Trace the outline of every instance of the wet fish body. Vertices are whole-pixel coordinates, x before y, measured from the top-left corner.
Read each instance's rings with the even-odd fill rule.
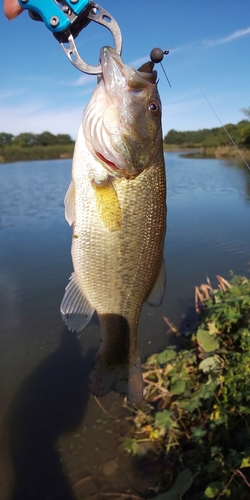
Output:
[[[72,171],[72,181],[65,198],[65,217],[73,227],[72,248],[73,272],[61,305],[62,318],[71,330],[81,331],[97,310],[101,331],[101,346],[95,358],[93,370],[90,376],[90,390],[97,396],[103,396],[113,390],[135,402],[141,402],[143,395],[143,383],[137,345],[137,334],[142,305],[146,301],[155,306],[161,304],[165,288],[165,271],[163,258],[166,206],[165,172],[162,141],[161,118],[161,105],[153,72],[136,71],[124,65],[120,57],[112,49],[104,47],[101,53],[103,76],[85,110],[75,146]]]

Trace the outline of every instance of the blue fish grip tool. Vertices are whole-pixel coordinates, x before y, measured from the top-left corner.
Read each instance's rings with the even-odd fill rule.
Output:
[[[78,34],[92,21],[93,21],[107,28],[112,34],[114,41],[114,48],[120,56],[122,49],[122,37],[120,29],[114,18],[106,11],[94,2],[87,0],[18,0],[21,7],[28,10],[30,17],[34,20],[43,21],[45,25],[53,34],[60,44],[63,50],[70,61],[76,68],[85,73],[98,75],[102,73],[101,65],[91,65],[86,63],[79,55],[75,41]]]

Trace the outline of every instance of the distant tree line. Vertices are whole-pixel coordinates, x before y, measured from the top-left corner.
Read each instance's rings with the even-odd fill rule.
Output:
[[[232,144],[223,127],[216,127],[218,128],[206,129],[201,129],[197,131],[179,131],[172,129],[168,133],[164,138],[164,143],[170,145],[176,145],[186,147],[193,147],[216,148],[220,146],[226,146]],[[241,121],[237,124],[227,124],[225,127],[237,145],[244,148],[250,148],[250,108],[241,110],[249,118]]]
[[[47,131],[40,134],[35,134],[27,132],[21,133],[15,136],[13,134],[2,132],[0,134],[0,163],[18,161],[48,159],[69,158],[73,156],[74,142],[68,134],[59,134],[55,135]]]
[[[9,133],[1,132],[0,135],[0,147],[8,146],[12,145],[22,147],[44,146],[61,145],[67,145],[75,143],[68,134],[59,134],[55,135],[47,131],[40,134],[36,134],[25,132],[15,136]]]

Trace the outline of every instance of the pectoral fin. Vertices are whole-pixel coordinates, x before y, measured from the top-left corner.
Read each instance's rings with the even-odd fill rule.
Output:
[[[87,299],[82,292],[78,283],[75,273],[72,273],[70,280],[65,290],[65,292],[60,308],[62,318],[69,330],[79,332],[87,325],[91,318],[94,312],[93,308]]]
[[[100,184],[98,184],[93,181],[92,184],[95,196],[96,206],[98,214],[106,228],[112,231],[117,231],[121,229],[122,221],[122,217],[121,210],[117,194],[115,190],[111,180],[108,179]]]
[[[161,305],[162,302],[165,294],[166,278],[165,265],[164,259],[163,259],[159,274],[154,286],[147,300],[147,303],[151,306],[157,307],[157,306]]]
[[[64,199],[65,209],[65,217],[70,226],[72,225],[75,220],[75,190],[73,180],[72,180],[70,184]]]

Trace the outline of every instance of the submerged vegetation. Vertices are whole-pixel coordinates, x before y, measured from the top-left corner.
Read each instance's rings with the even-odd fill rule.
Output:
[[[61,134],[55,135],[47,131],[40,134],[22,133],[16,136],[4,132],[0,133],[0,163],[7,162],[34,160],[46,159],[69,158],[73,156],[74,142],[68,134]]]
[[[150,356],[144,366],[145,394],[146,405],[136,410],[133,416],[132,436],[126,438],[125,446],[128,451],[135,455],[140,453],[140,446],[146,443],[152,445],[157,456],[161,456],[164,474],[159,489],[167,491],[156,496],[157,500],[176,500],[180,499],[197,500],[231,498],[245,500],[250,498],[250,340],[250,280],[244,277],[236,276],[229,282],[218,276],[219,288],[213,289],[209,281],[196,289],[195,297],[199,320],[195,332],[186,339],[186,346],[178,351],[173,347],[169,347],[161,353]],[[177,330],[170,324],[173,331]]]

